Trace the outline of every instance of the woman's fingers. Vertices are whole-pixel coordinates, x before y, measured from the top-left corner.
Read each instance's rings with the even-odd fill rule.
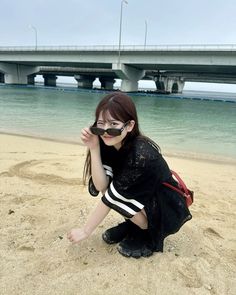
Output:
[[[83,135],[91,135],[92,134],[89,128],[83,128],[81,132]]]
[[[70,242],[75,243],[75,240],[73,235],[71,231],[70,233],[67,234],[67,237]]]
[[[82,128],[81,135],[81,140],[84,142],[86,142],[90,140],[92,136],[92,135],[88,128],[84,128],[83,130]]]
[[[93,138],[93,134],[90,132],[89,128],[85,128],[81,130],[81,137],[85,138],[89,138],[87,139],[92,138]]]
[[[92,148],[98,145],[99,142],[98,137],[98,136],[92,134],[89,128],[83,128],[81,131],[81,139],[84,144],[88,146],[86,147]]]
[[[69,238],[70,242],[74,243],[78,243],[83,240],[87,238],[88,236],[87,232],[86,234],[83,228],[81,229],[73,229],[67,234],[68,240]]]

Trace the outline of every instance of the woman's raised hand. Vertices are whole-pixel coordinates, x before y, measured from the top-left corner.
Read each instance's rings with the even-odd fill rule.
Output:
[[[87,128],[82,129],[81,134],[81,139],[84,144],[90,149],[93,149],[98,147],[99,145],[99,139],[97,135],[93,135],[90,130],[90,129],[86,127]]]

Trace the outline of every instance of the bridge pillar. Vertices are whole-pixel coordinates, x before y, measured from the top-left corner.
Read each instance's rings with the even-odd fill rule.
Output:
[[[83,88],[92,89],[93,87],[93,83],[95,79],[95,76],[85,75],[75,75],[74,77],[78,83],[78,88]]]
[[[115,79],[112,77],[106,77],[102,76],[104,77],[99,77],[99,80],[101,84],[101,87],[102,89],[111,90],[113,89],[113,86],[115,82]]]
[[[154,78],[155,83],[158,91],[168,93],[182,93],[184,86],[184,80],[180,77],[164,77],[160,75],[155,77]]]
[[[176,81],[172,78],[168,78],[168,77],[164,79],[163,80],[166,93],[172,93],[173,86],[175,82]]]
[[[182,93],[183,91],[183,87],[184,89],[185,82],[183,78],[179,78],[178,83],[177,81],[178,85],[178,93]]]
[[[130,66],[128,66],[124,64],[112,64],[112,68],[120,79],[122,79],[121,88],[122,91],[129,92],[137,91],[138,89],[138,81],[145,76],[145,71],[143,70],[139,70]]]
[[[164,82],[159,80],[160,79],[156,80],[156,77],[154,77],[154,83],[155,81],[157,91],[164,92],[165,91],[165,87]]]
[[[31,74],[33,75],[29,75],[28,78],[28,84],[30,85],[34,85],[35,84],[35,80],[36,74]]]
[[[167,86],[168,86],[167,91],[170,91],[170,93],[182,93],[184,87],[184,83],[185,84],[183,79],[179,77],[175,77],[171,79],[170,78],[168,83]]]
[[[39,67],[29,66],[21,65],[17,64],[13,64],[5,63],[1,62],[3,63],[0,63],[0,69],[5,75],[5,83],[8,84],[27,84],[28,81],[27,76],[31,74],[35,73],[39,71]]]
[[[56,85],[57,76],[52,74],[45,74],[43,75],[44,81],[44,85],[46,86],[50,86],[55,87]]]
[[[0,83],[4,83],[5,79],[4,78],[4,74],[2,73],[0,73]]]

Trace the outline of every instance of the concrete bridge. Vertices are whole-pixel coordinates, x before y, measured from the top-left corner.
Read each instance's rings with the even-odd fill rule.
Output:
[[[236,45],[172,45],[170,46],[123,46],[119,48],[116,46],[92,46],[74,47],[70,46],[50,47],[0,47],[0,82],[4,82],[7,84],[33,84],[35,75],[42,74],[44,77],[45,85],[55,86],[57,75],[74,76],[78,83],[78,87],[92,88],[93,81],[98,77],[102,87],[106,89],[112,89],[116,78],[121,79],[121,90],[126,92],[138,90],[138,80],[148,79],[155,81],[157,90],[168,93],[175,92],[181,92],[186,81],[191,81],[225,83],[236,83]]]

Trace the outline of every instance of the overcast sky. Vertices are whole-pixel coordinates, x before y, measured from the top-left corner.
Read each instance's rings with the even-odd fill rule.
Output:
[[[119,39],[119,29],[121,0],[24,0],[0,0],[0,46],[33,46],[35,42],[35,32],[29,25],[36,27],[38,38],[38,46],[49,45],[118,45]],[[147,45],[188,44],[236,44],[236,0],[127,0],[128,4],[123,5],[122,45],[143,45],[145,37],[145,20],[147,24]]]

